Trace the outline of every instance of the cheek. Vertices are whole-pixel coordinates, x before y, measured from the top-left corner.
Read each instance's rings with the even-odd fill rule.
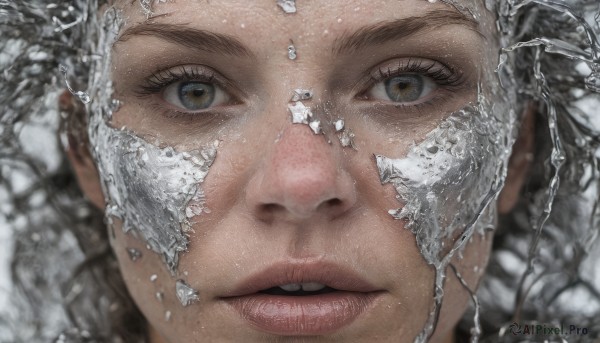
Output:
[[[441,309],[440,320],[436,332],[448,332],[454,328],[463,315],[462,315],[469,303],[472,303],[472,292],[475,292],[483,275],[488,262],[493,236],[493,232],[489,232],[484,235],[474,235],[469,242],[460,256],[456,255],[450,264],[456,268],[456,272],[450,267],[446,270],[447,280],[444,289],[445,299]]]
[[[159,148],[124,130],[117,130],[108,126],[103,119],[95,117],[96,132],[94,144],[97,152],[98,168],[107,202],[106,211],[112,246],[117,256],[122,274],[130,294],[148,321],[159,328],[169,324],[169,328],[195,327],[180,314],[184,307],[199,300],[194,289],[186,287],[187,272],[180,272],[178,266],[181,253],[187,251],[192,223],[191,219],[207,212],[202,184],[216,155],[216,143],[187,152],[178,152],[169,147]]]
[[[495,225],[495,197],[502,186],[507,161],[512,123],[500,123],[480,105],[467,107],[442,121],[439,127],[429,133],[423,141],[411,149],[405,158],[393,159],[381,155],[377,155],[377,164],[382,183],[393,183],[403,207],[389,211],[395,218],[407,220],[407,226],[416,236],[418,246],[427,262],[439,269],[442,264],[447,264],[448,254],[453,255],[463,240],[468,239],[475,231],[481,234],[486,230],[493,229]],[[447,238],[455,238],[454,243]]]
[[[147,248],[144,242],[130,234],[125,234],[121,228],[121,220],[114,220],[115,235],[111,237],[111,245],[117,257],[120,270],[128,291],[139,309],[152,328],[152,332],[158,332],[166,337],[176,337],[181,341],[192,342],[198,335],[201,327],[197,325],[198,321],[205,322],[210,322],[210,315],[195,312],[191,315],[185,312],[186,308],[177,294],[178,288],[177,281],[164,266],[163,258]],[[133,258],[129,252],[134,249],[138,252],[137,257]],[[206,299],[199,299],[193,301],[205,302]],[[186,277],[187,272],[183,272],[181,276]]]
[[[122,220],[122,228],[124,232],[131,232],[145,241],[149,248],[163,257],[169,271],[174,275],[178,264],[179,254],[187,249],[188,241],[186,233],[191,227],[189,219],[204,212],[204,194],[201,185],[216,155],[216,146],[210,146],[189,152],[177,152],[171,147],[159,148],[125,130],[117,130],[110,127],[101,119],[97,118],[97,137],[94,148],[98,151],[98,163],[99,171],[104,187],[109,223],[114,217]]]
[[[515,117],[512,111],[507,110],[505,115],[497,115],[502,111],[481,101],[475,106],[468,106],[444,119],[439,126],[428,134],[422,142],[412,147],[405,158],[392,159],[381,155],[377,155],[377,164],[382,183],[392,183],[398,194],[399,208],[389,210],[392,216],[406,221],[406,226],[414,235],[419,251],[429,266],[435,269],[433,307],[426,324],[420,335],[424,338],[434,332],[436,319],[443,308],[453,309],[454,313],[444,310],[441,318],[448,323],[447,329],[452,327],[462,314],[469,295],[468,289],[475,290],[478,279],[469,268],[483,270],[490,246],[483,238],[486,231],[493,230],[496,224],[496,197],[503,185],[509,156]],[[464,259],[456,259],[462,255],[474,256]],[[463,280],[453,272],[454,265]]]
[[[150,322],[154,323],[167,322],[171,320],[174,312],[181,306],[175,296],[175,286],[174,281],[169,272],[163,266],[163,262],[160,255],[148,250],[145,243],[129,234],[124,234],[121,228],[122,224],[121,220],[114,220],[114,237],[111,233],[111,245],[117,257],[121,273],[130,294],[139,308]],[[135,250],[135,256],[131,252]]]

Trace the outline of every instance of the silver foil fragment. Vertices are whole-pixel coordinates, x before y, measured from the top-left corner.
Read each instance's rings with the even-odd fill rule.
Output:
[[[343,119],[339,119],[334,122],[334,127],[336,132],[340,132],[344,129],[345,125],[345,123]]]
[[[354,139],[355,135],[350,129],[347,128],[338,133],[338,137],[342,146],[345,147],[350,147],[354,149],[356,149],[356,147],[354,143]]]
[[[320,120],[315,119],[312,111],[310,107],[306,107],[301,101],[295,101],[288,104],[288,108],[292,116],[292,123],[297,124],[307,124],[314,134],[320,134],[323,132]]]
[[[306,107],[302,102],[296,101],[288,104],[288,108],[292,116],[292,123],[308,124],[313,117],[312,111],[310,107]]]
[[[96,62],[91,72],[90,95],[95,99],[88,107],[89,119],[88,134],[97,166],[106,203],[105,215],[110,226],[115,218],[122,220],[122,230],[146,241],[151,249],[162,256],[170,272],[174,275],[178,264],[179,253],[186,251],[189,240],[187,234],[191,226],[190,218],[205,211],[204,192],[199,188],[216,156],[217,142],[188,151],[177,151],[172,147],[159,147],[146,141],[125,128],[117,129],[110,126],[110,122],[113,112],[117,111],[119,103],[113,99],[113,91],[111,75],[111,52],[123,22],[114,10],[115,19],[107,22],[108,27],[102,30],[97,49],[104,57]]]
[[[320,134],[322,133],[321,124],[319,120],[314,120],[308,123],[309,126],[315,135],[316,134]]]
[[[181,304],[185,307],[199,300],[199,293],[188,285],[182,280],[176,280],[176,295]]]
[[[170,147],[160,148],[148,143],[127,130],[116,130],[105,124],[103,120],[97,120],[95,124],[95,144],[97,148],[100,174],[104,182],[107,202],[107,213],[122,220],[124,232],[134,233],[146,241],[152,250],[162,255],[170,271],[174,274],[178,263],[178,254],[187,250],[188,238],[186,233],[191,227],[189,219],[205,211],[205,203],[204,194],[198,185],[203,182],[216,155],[216,147],[211,145],[195,151],[179,152]]]
[[[277,4],[284,12],[289,14],[294,13],[296,13],[296,5],[295,0],[277,0]]]
[[[335,121],[334,120],[333,125],[336,132],[341,145],[344,147],[350,147],[353,149],[357,150],[357,149],[354,143],[354,139],[355,135],[352,130],[346,127],[343,119],[339,119]]]
[[[443,300],[446,271],[451,260],[466,244],[475,233],[483,234],[486,230],[494,228],[496,220],[496,197],[504,184],[511,148],[514,141],[515,114],[513,110],[496,108],[504,116],[497,116],[485,99],[480,96],[478,105],[470,105],[446,118],[417,145],[413,146],[405,158],[393,159],[379,155],[375,155],[381,184],[393,183],[403,207],[388,211],[395,219],[405,219],[405,227],[414,234],[422,256],[435,270],[435,282],[433,286],[434,304],[422,332],[415,339],[415,343],[426,342],[434,331]]]

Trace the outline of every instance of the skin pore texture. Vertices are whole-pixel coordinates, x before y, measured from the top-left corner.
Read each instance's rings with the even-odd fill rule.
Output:
[[[212,2],[192,1],[158,2],[149,14],[137,2],[117,6],[122,23],[109,63],[114,103],[112,116],[91,113],[94,132],[90,136],[97,166],[90,160],[72,161],[84,192],[98,207],[108,209],[112,244],[130,293],[149,323],[151,342],[294,341],[413,342],[431,329],[436,279],[445,273],[443,304],[431,342],[452,342],[455,328],[471,297],[449,265],[454,265],[468,287],[474,291],[487,262],[496,210],[507,211],[513,206],[527,167],[516,170],[507,165],[518,119],[493,73],[498,61],[493,18],[478,1],[455,1],[479,13],[476,20],[451,5],[418,0],[333,2],[320,0],[297,4],[297,13],[287,14],[272,0]],[[270,332],[241,314],[227,300],[249,277],[276,265],[286,265],[288,275],[302,274],[306,265],[322,269],[322,274],[337,269],[349,270],[376,289],[359,316],[335,330],[324,324],[320,335],[303,335],[300,327],[292,327],[286,335]],[[181,92],[197,96],[213,92],[205,107],[182,102]],[[413,94],[400,87],[393,100],[388,86],[393,78],[418,89]],[[291,111],[301,105],[310,109],[310,115],[294,124]],[[449,255],[471,221],[477,221],[461,248]],[[508,168],[507,192],[495,200]],[[519,154],[529,153],[531,140],[525,140]],[[293,41],[297,57],[290,60],[287,50]],[[298,89],[312,92],[310,97],[294,93]],[[101,175],[89,178],[96,166]],[[478,207],[489,201],[486,211]],[[523,161],[517,154],[510,161]]]

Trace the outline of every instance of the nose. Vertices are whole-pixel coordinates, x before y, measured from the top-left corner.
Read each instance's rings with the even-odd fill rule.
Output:
[[[343,164],[343,153],[337,145],[328,143],[326,138],[322,135],[315,135],[307,125],[301,124],[289,124],[281,135],[278,142],[266,152],[250,181],[246,194],[247,202],[251,210],[260,220],[267,221],[279,220],[290,221],[301,221],[320,216],[329,219],[337,218],[354,206],[356,202],[356,192],[354,183],[352,178]]]

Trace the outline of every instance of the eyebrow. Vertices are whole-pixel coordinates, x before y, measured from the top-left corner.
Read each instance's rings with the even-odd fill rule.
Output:
[[[116,42],[123,42],[134,36],[154,36],[179,45],[189,48],[217,54],[228,55],[236,57],[249,57],[253,56],[250,50],[243,45],[240,41],[233,37],[218,33],[189,27],[183,24],[144,23],[133,27],[127,28]]]
[[[448,25],[463,25],[484,37],[479,30],[479,24],[475,19],[470,18],[455,10],[443,9],[437,9],[428,12],[422,16],[402,18],[396,20],[383,22],[361,28],[351,34],[346,33],[335,40],[332,49],[334,54],[350,54],[361,49],[374,45],[378,45],[401,39],[415,34],[432,30]]]

